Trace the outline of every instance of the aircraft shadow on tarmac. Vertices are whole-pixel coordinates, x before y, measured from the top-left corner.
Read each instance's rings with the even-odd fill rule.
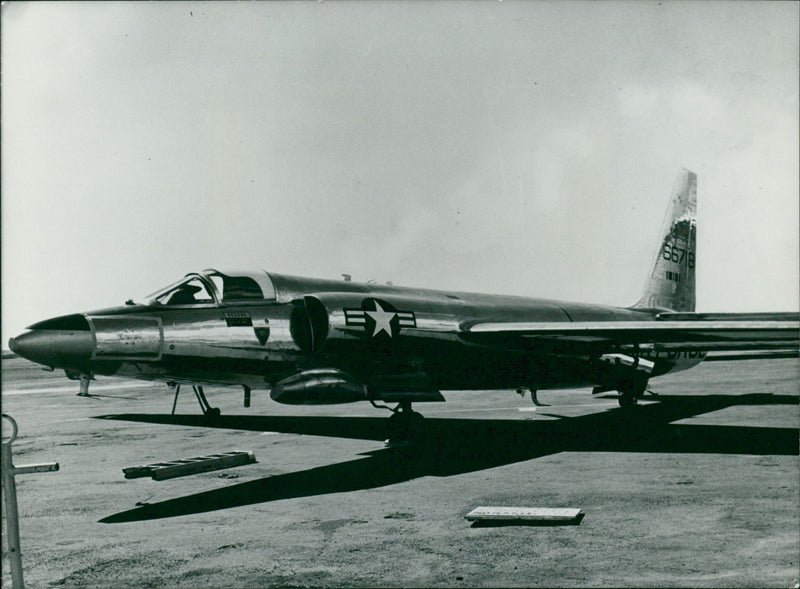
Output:
[[[734,406],[771,405],[798,405],[798,397],[793,395],[750,394],[746,395],[659,396],[659,403],[638,406],[628,410],[616,409],[588,415],[548,421],[426,418],[413,446],[400,452],[386,448],[373,451],[358,459],[274,476],[146,505],[100,519],[105,523],[120,523],[186,515],[287,499],[377,488],[428,476],[446,477],[511,464],[561,452],[624,452],[703,453],[765,455],[796,455],[800,452],[797,428],[702,425],[674,425],[673,421]],[[383,417],[312,417],[223,415],[210,422],[203,416],[156,414],[118,414],[97,417],[103,419],[255,431],[266,431],[381,441],[386,437],[387,418]]]

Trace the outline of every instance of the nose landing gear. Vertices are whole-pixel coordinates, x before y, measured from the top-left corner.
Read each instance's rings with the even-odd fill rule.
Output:
[[[87,374],[80,374],[80,388],[77,396],[87,397],[91,396],[89,393],[89,384],[91,379],[91,375]]]
[[[82,371],[69,369],[65,369],[65,375],[71,380],[80,381],[79,392],[75,395],[83,397],[89,397],[93,396],[89,392],[90,381],[94,379],[94,374],[89,371]]]

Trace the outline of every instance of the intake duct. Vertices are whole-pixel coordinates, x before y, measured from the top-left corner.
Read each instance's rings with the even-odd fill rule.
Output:
[[[307,296],[300,300],[294,301],[294,308],[290,317],[290,332],[294,341],[303,352],[310,354],[316,354],[321,348],[327,337],[329,328],[328,317],[328,312],[320,300],[312,296]]]

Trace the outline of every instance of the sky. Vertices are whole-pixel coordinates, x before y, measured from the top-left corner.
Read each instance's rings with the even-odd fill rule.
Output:
[[[798,3],[787,2],[254,2],[181,2],[10,2],[2,5],[2,346],[27,325],[47,317],[117,305],[203,268],[256,269],[306,276],[386,281],[408,286],[512,294],[625,306],[638,300],[660,239],[659,231],[673,184],[681,166],[698,173],[698,311],[798,311],[799,301]]]

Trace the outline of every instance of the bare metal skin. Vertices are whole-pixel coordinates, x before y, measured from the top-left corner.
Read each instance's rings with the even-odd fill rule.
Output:
[[[770,357],[798,353],[798,313],[722,314],[695,314],[696,208],[696,175],[684,169],[678,176],[656,252],[653,268],[639,303],[622,308],[520,297],[441,291],[342,281],[305,278],[262,272],[223,272],[212,270],[189,274],[177,283],[124,306],[65,316],[39,322],[8,342],[13,352],[47,367],[63,369],[70,378],[82,380],[84,389],[95,375],[119,376],[181,384],[225,384],[268,389],[274,401],[291,404],[329,404],[362,401],[400,403],[394,410],[398,421],[411,422],[417,415],[410,411],[411,402],[441,400],[440,390],[514,389],[535,391],[550,388],[594,387],[595,392],[619,390],[621,406],[633,405],[645,392],[649,378],[699,365],[708,351],[769,353]]]

